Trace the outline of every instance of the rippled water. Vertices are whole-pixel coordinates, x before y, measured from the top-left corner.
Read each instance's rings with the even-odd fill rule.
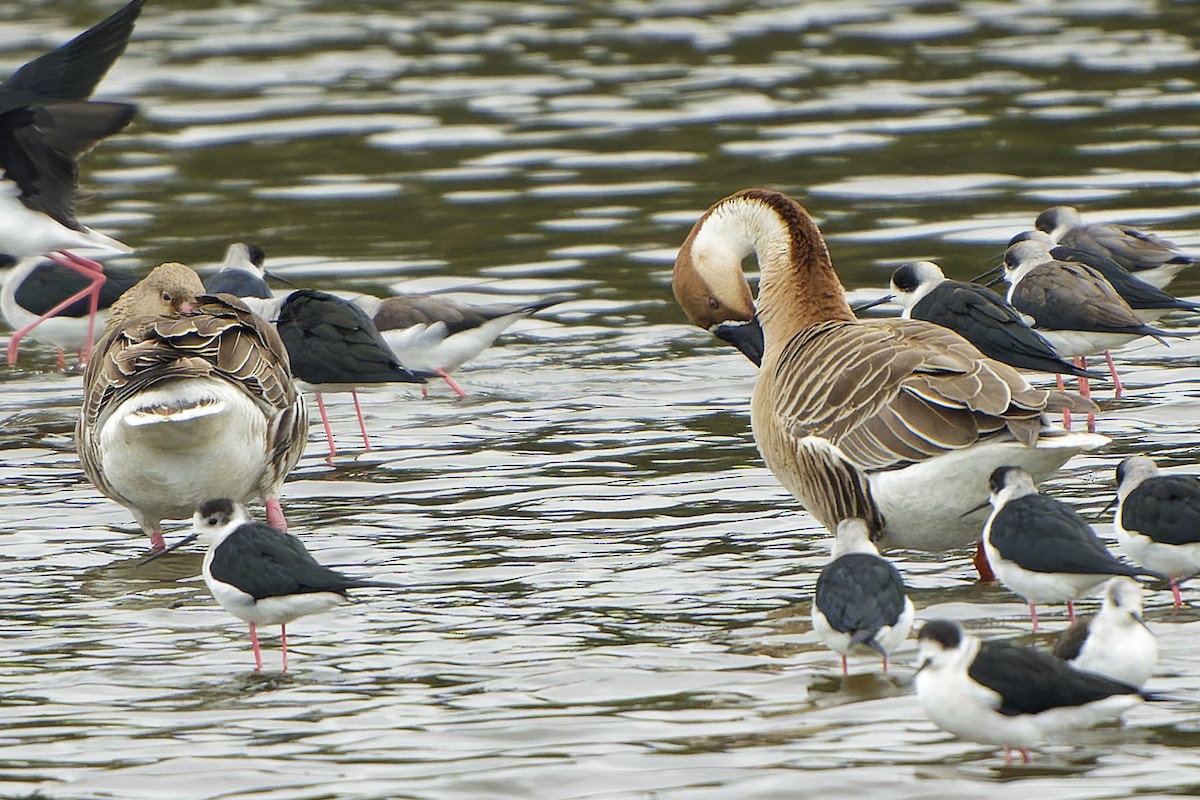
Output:
[[[703,332],[686,326],[669,293],[670,261],[691,224],[710,203],[744,186],[769,184],[798,196],[820,220],[843,279],[858,297],[874,296],[898,262],[932,257],[956,278],[977,274],[1047,205],[1070,201],[1093,220],[1128,220],[1200,249],[1198,17],[1188,2],[743,3],[702,0],[566,4],[273,2],[209,5],[153,0],[100,95],[139,102],[139,119],[85,161],[83,220],[139,248],[129,266],[179,260],[207,268],[233,240],[264,247],[270,269],[294,282],[352,291],[443,291],[474,302],[570,291],[578,298],[522,323],[458,375],[471,396],[458,402],[440,385],[426,402],[408,387],[363,395],[376,449],[361,456],[348,399],[332,401],[343,456],[329,469],[318,432],[283,494],[291,524],[322,561],[402,585],[359,592],[357,604],[293,624],[291,674],[280,679],[276,636],[266,636],[267,677],[254,677],[245,626],[216,607],[199,580],[199,552],[138,566],[146,544],[123,509],[97,495],[81,474],[71,439],[80,378],[54,373],[52,352],[32,346],[1,377],[0,631],[0,796],[72,798],[788,798],[818,796],[1085,798],[1194,795],[1200,782],[1195,608],[1172,617],[1167,592],[1148,594],[1148,617],[1163,650],[1153,687],[1172,698],[1132,711],[1124,722],[1039,751],[1033,766],[1006,770],[993,748],[954,740],[926,722],[910,689],[911,643],[886,678],[870,658],[854,659],[849,681],[810,632],[807,611],[828,538],[762,467],[747,426],[753,367]],[[1126,452],[1151,452],[1170,468],[1193,468],[1200,398],[1200,342],[1127,350],[1129,398],[1107,402],[1099,423],[1114,445],[1070,464],[1048,489],[1096,513],[1112,495],[1112,468]],[[953,616],[985,635],[1028,637],[1026,609],[1003,589],[973,585],[965,555],[896,554],[922,618]],[[20,2],[0,8],[2,75],[116,8],[90,0],[69,5]],[[1172,290],[1195,295],[1200,275],[1182,276]]]

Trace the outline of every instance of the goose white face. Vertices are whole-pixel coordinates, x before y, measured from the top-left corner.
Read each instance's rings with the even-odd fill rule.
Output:
[[[730,218],[718,208],[701,219],[681,248],[676,260],[673,278],[673,288],[678,302],[693,323],[710,330],[724,323],[749,321],[755,314],[754,298],[743,268],[743,261],[754,249],[753,242],[747,237],[744,227],[731,222]]]

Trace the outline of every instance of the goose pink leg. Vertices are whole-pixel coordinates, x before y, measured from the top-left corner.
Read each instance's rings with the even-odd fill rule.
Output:
[[[267,523],[273,527],[285,532],[287,531],[287,522],[282,509],[281,504],[278,498],[270,497],[265,500]]]

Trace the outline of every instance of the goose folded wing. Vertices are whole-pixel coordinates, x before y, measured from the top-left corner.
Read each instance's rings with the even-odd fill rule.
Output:
[[[294,402],[295,391],[291,378],[287,351],[274,328],[236,298],[204,295],[192,315],[161,319],[154,325],[154,335],[166,346],[180,353],[202,358],[210,364],[215,373],[243,387],[249,394],[268,406],[278,409],[286,408]]]
[[[781,400],[778,413],[786,429],[796,438],[817,437],[834,444],[844,457],[862,470],[894,468],[969,446],[992,435],[1008,435],[1032,445],[1036,440],[1048,394],[1030,387],[1015,370],[986,358],[960,336],[936,325],[919,321],[893,320],[867,323],[821,323],[802,330],[782,353],[776,378]]]

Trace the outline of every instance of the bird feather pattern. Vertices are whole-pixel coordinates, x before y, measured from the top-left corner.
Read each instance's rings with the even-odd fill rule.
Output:
[[[794,437],[819,436],[836,445],[845,458],[860,469],[894,468],[973,444],[981,438],[994,435],[1013,437],[1027,444],[1035,443],[1049,393],[1029,386],[1013,368],[987,359],[957,334],[925,322],[901,320],[866,323],[826,322],[807,326],[786,345],[772,376],[781,402],[776,413],[786,430]]]

